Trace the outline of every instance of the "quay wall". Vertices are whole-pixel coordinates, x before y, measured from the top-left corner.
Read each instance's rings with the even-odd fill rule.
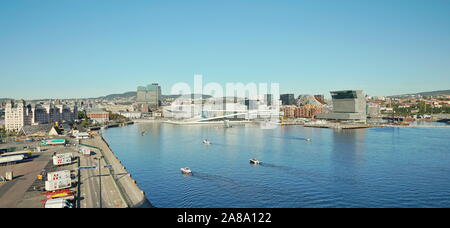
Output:
[[[102,149],[103,155],[108,164],[112,166],[111,172],[116,182],[119,189],[123,195],[127,203],[129,208],[152,208],[154,207],[148,199],[143,190],[141,190],[136,181],[132,177],[132,176],[126,169],[118,158],[113,152],[106,141],[102,136],[94,136],[96,146]]]

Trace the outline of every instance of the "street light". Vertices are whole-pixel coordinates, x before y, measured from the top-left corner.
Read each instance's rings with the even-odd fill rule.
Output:
[[[105,156],[100,156],[99,158],[95,158],[99,161],[98,165],[99,181],[99,205],[101,209],[102,207],[102,189],[101,172],[101,159],[105,158],[103,157]]]

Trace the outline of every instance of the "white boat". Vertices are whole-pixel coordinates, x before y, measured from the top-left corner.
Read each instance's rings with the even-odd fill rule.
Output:
[[[262,162],[254,158],[253,158],[251,159],[250,160],[251,165],[252,164],[258,165]]]
[[[305,140],[310,142],[311,141],[313,140],[309,138],[305,139]]]
[[[208,145],[212,144],[211,143],[209,140],[205,139],[204,141],[203,139],[203,144]]]
[[[233,126],[230,125],[230,121],[229,120],[225,120],[224,123],[224,127],[226,128],[230,128]]]
[[[187,168],[182,168],[180,169],[182,173],[182,174],[191,175],[192,175],[192,170],[191,172],[190,168],[186,167]]]

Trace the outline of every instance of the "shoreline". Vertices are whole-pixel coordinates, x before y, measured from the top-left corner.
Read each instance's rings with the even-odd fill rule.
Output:
[[[110,147],[107,141],[100,135],[98,135],[93,138],[96,143],[108,164],[113,167],[109,170],[118,189],[128,206],[128,208],[155,208],[148,199],[144,191],[138,186],[137,182],[133,179],[131,174],[127,171],[125,166],[123,166],[120,160],[115,154]]]

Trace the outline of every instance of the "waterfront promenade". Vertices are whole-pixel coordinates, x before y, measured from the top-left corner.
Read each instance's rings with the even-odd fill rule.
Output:
[[[101,136],[97,135],[90,139],[82,140],[82,143],[98,148],[98,152],[103,156],[106,163],[106,165],[110,165],[112,169],[105,169],[105,173],[111,176],[115,183],[113,187],[119,192],[120,192],[120,196],[126,204],[126,207],[135,208],[148,208],[153,206],[146,197],[144,192],[140,189],[136,182],[121,163],[119,159],[115,155],[109,147],[108,143],[107,143]]]

